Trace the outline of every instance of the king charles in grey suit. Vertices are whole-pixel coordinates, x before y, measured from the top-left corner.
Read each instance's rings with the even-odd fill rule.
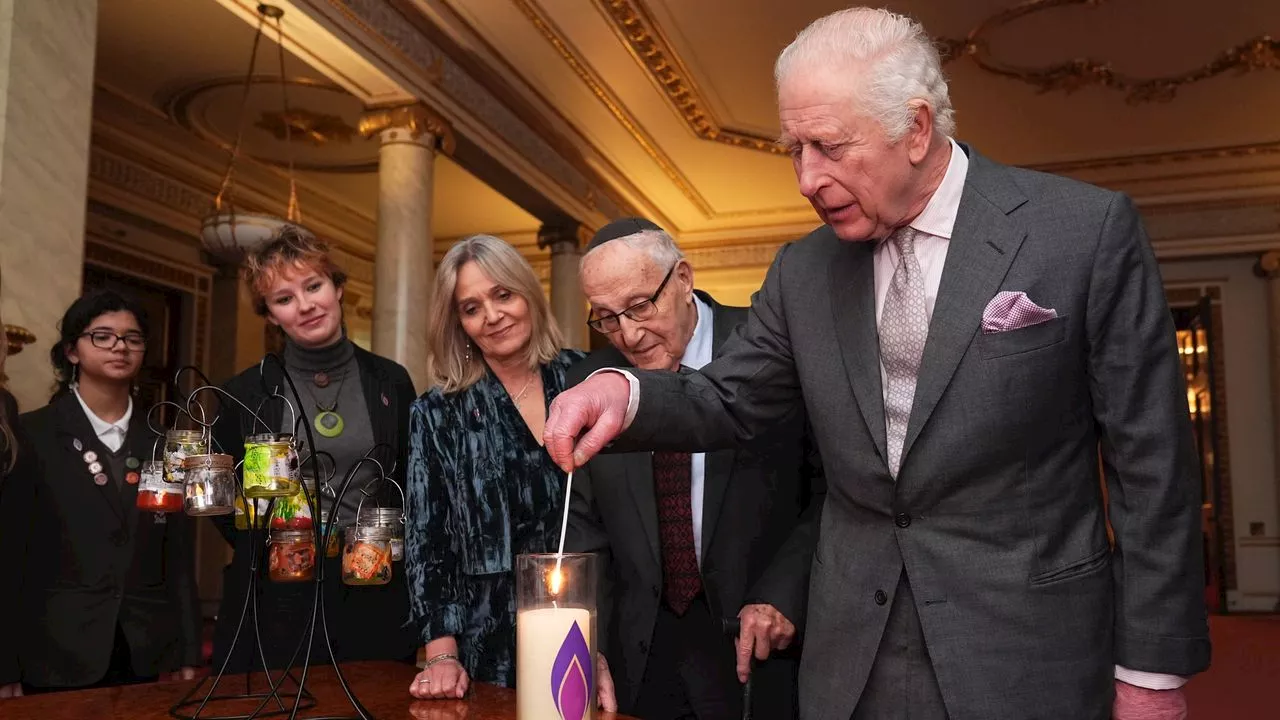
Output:
[[[547,448],[563,467],[579,464],[614,440],[614,449],[700,450],[754,443],[799,406],[806,408],[823,460],[828,490],[813,567],[800,686],[801,716],[807,720],[914,718],[1087,720],[1186,717],[1180,685],[1210,662],[1199,518],[1201,488],[1173,327],[1155,259],[1133,203],[1123,195],[1062,178],[1003,166],[952,140],[953,112],[936,51],[921,25],[888,11],[854,8],[817,20],[782,53],[776,67],[781,130],[803,192],[826,225],[779,251],[744,325],[717,359],[697,373],[602,371],[556,400],[546,426]],[[1114,544],[1109,543],[1099,469],[1105,477]]]

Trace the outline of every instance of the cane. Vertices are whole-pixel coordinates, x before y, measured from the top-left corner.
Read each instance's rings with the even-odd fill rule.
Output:
[[[743,689],[743,705],[742,720],[751,720],[752,716],[751,698],[752,690],[752,671],[757,663],[753,652],[749,659],[749,667],[748,676]],[[741,620],[735,616],[728,618],[722,618],[722,628],[725,635],[736,639],[741,630]]]

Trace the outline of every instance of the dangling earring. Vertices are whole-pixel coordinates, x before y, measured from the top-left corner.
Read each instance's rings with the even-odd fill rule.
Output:
[[[136,397],[140,394],[140,386],[136,380],[132,386],[132,395]]]
[[[469,340],[466,347],[465,360],[468,365],[471,361],[471,344]]]
[[[70,388],[74,389],[78,389],[78,383],[79,367],[78,363],[73,363],[69,385]]]

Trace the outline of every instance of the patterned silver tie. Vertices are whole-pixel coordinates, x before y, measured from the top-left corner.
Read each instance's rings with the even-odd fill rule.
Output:
[[[916,231],[908,226],[894,232],[889,238],[899,250],[900,258],[890,283],[883,308],[879,330],[880,354],[886,377],[885,408],[888,462],[891,475],[896,479],[900,468],[907,427],[911,412],[919,367],[927,338],[929,321],[926,305],[923,274],[915,250]]]

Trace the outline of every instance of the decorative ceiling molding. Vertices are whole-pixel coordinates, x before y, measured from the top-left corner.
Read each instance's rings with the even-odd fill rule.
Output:
[[[596,74],[581,55],[564,36],[551,20],[531,0],[512,0],[513,4],[519,9],[617,121],[674,185],[704,217],[710,218],[714,215],[711,206],[676,166],[674,162],[661,148],[659,144],[624,107],[622,103]]]
[[[556,134],[544,127],[534,127],[533,121],[508,105],[480,78],[475,77],[440,48],[418,25],[428,20],[410,4],[385,0],[307,0],[307,4],[315,9],[327,8],[374,42],[374,48],[353,37],[350,41],[365,45],[372,54],[396,67],[416,75],[510,147],[533,168],[586,208],[607,218],[615,218],[634,213],[634,209],[610,187],[584,159],[564,152],[564,142],[552,142],[546,138]],[[460,135],[467,134],[461,123],[453,122]]]
[[[1139,154],[1103,158],[1035,164],[1026,166],[1030,169],[1061,174],[1085,171],[1131,167],[1236,159],[1246,159],[1280,154],[1280,141]]]
[[[208,93],[243,86],[246,79],[242,76],[230,76],[205,80],[182,88],[161,103],[169,120],[225,151],[230,151],[232,144],[212,127],[196,110],[197,102]],[[291,109],[287,119],[298,143],[324,144],[331,143],[349,144],[356,133],[344,118],[316,113],[300,105]],[[295,157],[292,166],[299,171],[329,172],[361,174],[377,172],[377,145],[370,145],[369,159],[350,162],[311,162]],[[304,77],[286,78],[285,83],[291,86],[334,93],[352,100],[358,100],[339,85]],[[274,134],[283,146],[285,119],[280,111],[264,111],[255,126]],[[287,159],[268,157],[261,154],[244,153],[261,164],[286,169],[290,163]],[[280,79],[273,75],[254,75],[249,80],[250,85],[280,85]]]
[[[1157,78],[1136,79],[1115,71],[1108,62],[1082,58],[1040,68],[1022,67],[1001,61],[991,53],[988,37],[996,30],[1035,13],[1075,5],[1097,7],[1111,0],[1028,0],[1005,8],[981,22],[963,38],[941,38],[937,39],[944,63],[968,58],[985,71],[1035,86],[1040,92],[1061,91],[1070,93],[1092,84],[1124,92],[1129,104],[1172,100],[1180,88],[1230,72],[1240,73],[1268,69],[1280,69],[1280,41],[1264,35],[1242,42],[1207,63],[1185,73]],[[594,0],[638,63],[647,71],[695,136],[729,145],[776,154],[785,154],[772,138],[727,127],[713,113],[690,72],[663,33],[642,0]],[[523,5],[528,0],[514,0]]]
[[[666,38],[641,0],[596,0],[597,5],[640,65],[649,72],[675,110],[684,120],[695,136],[727,145],[781,155],[786,153],[773,138],[729,128],[715,118],[691,74]],[[515,0],[519,4],[524,4],[526,0]]]
[[[991,53],[988,38],[992,32],[1036,13],[1071,6],[1100,7],[1111,0],[1029,0],[1011,6],[991,16],[977,26],[963,39],[939,39],[946,60],[969,58],[985,71],[1032,85],[1042,92],[1061,91],[1069,94],[1084,87],[1097,86],[1123,92],[1128,103],[1165,102],[1172,100],[1180,88],[1231,72],[1239,74],[1266,69],[1280,69],[1280,42],[1267,35],[1252,38],[1224,51],[1207,63],[1183,73],[1153,78],[1134,78],[1115,71],[1110,62],[1081,58],[1043,67],[1024,67],[1001,61]]]

